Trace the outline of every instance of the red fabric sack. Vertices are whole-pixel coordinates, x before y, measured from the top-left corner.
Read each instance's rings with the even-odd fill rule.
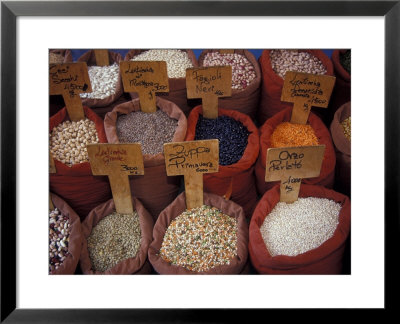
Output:
[[[334,148],[329,130],[327,128],[320,118],[319,118],[311,111],[307,122],[313,129],[318,139],[320,145],[325,145],[325,149],[324,156],[319,177],[303,179],[301,183],[321,185],[329,188],[333,187],[335,176],[335,171],[336,157]],[[265,182],[265,171],[267,150],[271,147],[271,142],[270,138],[276,127],[283,122],[289,122],[291,117],[292,108],[286,108],[269,119],[264,124],[260,129],[260,155],[255,166],[256,181],[258,193],[261,195],[278,183],[279,182]]]
[[[313,197],[330,199],[341,204],[342,208],[339,215],[339,223],[332,237],[316,248],[295,256],[290,256],[278,255],[273,257],[270,255],[261,235],[260,229],[265,219],[280,200],[280,188],[278,184],[265,193],[257,205],[252,217],[249,228],[249,251],[251,262],[258,273],[263,274],[341,274],[343,263],[343,256],[346,244],[350,231],[351,206],[349,197],[321,186],[301,184],[299,197]]]
[[[258,120],[261,126],[268,119],[285,108],[292,107],[293,103],[288,103],[281,101],[281,95],[284,82],[284,79],[277,75],[272,68],[270,57],[270,50],[264,50],[259,59],[262,75],[262,81],[260,95],[260,102],[258,112]],[[333,64],[329,57],[321,50],[300,50],[303,52],[307,52],[318,58],[323,64],[327,70],[326,76],[327,75],[333,76]],[[322,110],[330,108],[311,108],[317,115],[326,114]]]
[[[82,220],[88,215],[89,211],[101,203],[111,198],[111,191],[107,176],[93,176],[89,162],[77,164],[70,167],[55,159],[54,160],[57,172],[56,174],[50,174],[50,190],[64,199],[79,216]],[[98,136],[100,143],[107,143],[107,140],[102,119],[94,112],[89,108],[84,106],[84,115],[95,123]],[[66,108],[65,107],[50,118],[50,132],[56,126],[69,119]]]
[[[213,173],[203,174],[203,181],[204,191],[226,197],[243,207],[246,217],[250,218],[257,202],[257,193],[255,183],[254,170],[254,166],[257,160],[259,153],[259,131],[252,121],[250,117],[238,111],[222,109],[218,109],[218,116],[224,115],[228,116],[238,121],[244,125],[249,132],[248,143],[242,157],[238,162],[231,165],[219,165],[219,172]],[[196,126],[200,115],[202,112],[202,106],[197,106],[191,112],[188,118],[188,128],[185,141],[191,141],[195,139]]]

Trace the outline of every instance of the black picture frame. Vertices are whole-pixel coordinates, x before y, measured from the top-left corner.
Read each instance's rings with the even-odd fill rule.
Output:
[[[132,322],[136,323],[161,322],[165,323],[234,322],[245,317],[251,322],[259,318],[267,319],[266,310],[246,309],[200,309],[45,309],[16,309],[16,278],[16,150],[16,17],[21,16],[206,16],[384,16],[385,24],[385,187],[385,312],[396,309],[396,294],[398,286],[398,276],[395,264],[398,255],[399,219],[399,156],[400,64],[400,1],[155,1],[148,2],[142,1],[110,1],[94,2],[27,1],[2,1],[1,8],[1,189],[1,323],[85,323]],[[371,187],[371,195],[375,194]]]

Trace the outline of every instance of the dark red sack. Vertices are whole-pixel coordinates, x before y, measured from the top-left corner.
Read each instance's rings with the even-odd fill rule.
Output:
[[[281,94],[284,82],[284,79],[277,75],[272,69],[270,57],[270,50],[264,50],[259,59],[262,75],[262,79],[260,101],[258,112],[258,120],[261,126],[268,119],[285,108],[293,107],[293,103],[288,103],[281,101]],[[323,64],[327,70],[326,76],[327,75],[333,76],[333,67],[332,62],[328,56],[321,50],[300,50],[303,52],[307,52],[318,58]],[[312,108],[313,111],[319,115],[327,112],[321,111],[329,108]]]
[[[70,167],[55,159],[54,160],[57,172],[56,174],[50,174],[50,191],[55,193],[64,199],[79,216],[83,220],[92,209],[101,203],[108,200],[112,197],[110,187],[107,176],[93,176],[89,162],[77,164]],[[107,143],[107,139],[105,133],[102,119],[95,114],[89,107],[83,107],[85,115],[87,118],[95,122],[98,136],[100,143]],[[50,132],[56,126],[69,119],[66,108],[65,107],[50,118]]]
[[[222,97],[218,99],[218,105],[220,108],[233,110],[238,111],[247,115],[253,120],[256,118],[256,114],[259,103],[260,92],[261,78],[261,70],[258,62],[254,55],[250,51],[241,49],[235,49],[234,53],[242,55],[246,57],[248,61],[252,64],[255,70],[256,77],[245,89],[241,90],[236,89],[232,89],[232,95],[229,97]],[[203,50],[199,57],[199,66],[202,66],[205,57],[207,53],[212,52],[218,52],[218,50]]]
[[[333,187],[335,176],[335,168],[336,160],[335,151],[332,142],[331,136],[329,131],[321,119],[317,117],[314,113],[310,112],[308,123],[313,129],[318,139],[320,145],[325,145],[325,149],[324,156],[319,177],[313,178],[303,179],[302,183],[321,185],[329,188]],[[271,146],[270,138],[273,132],[278,125],[283,122],[289,122],[291,117],[292,108],[286,108],[269,119],[264,124],[260,129],[260,153],[255,168],[256,181],[258,193],[261,195],[278,183],[279,182],[265,182],[265,175],[266,157],[267,151]]]
[[[203,174],[204,187],[204,191],[226,197],[243,207],[246,217],[250,218],[257,202],[257,193],[255,184],[254,167],[256,161],[259,154],[259,132],[249,116],[234,110],[218,109],[218,116],[223,115],[228,116],[242,123],[250,133],[247,146],[242,157],[238,162],[231,165],[219,165],[219,171],[215,173]],[[191,112],[188,118],[188,128],[185,141],[191,141],[195,139],[196,127],[200,114],[202,114],[202,106],[197,106]]]
[[[185,192],[182,192],[170,205],[161,212],[153,229],[153,239],[148,252],[149,260],[156,272],[160,274],[238,274],[247,272],[246,263],[248,256],[248,252],[247,248],[248,242],[248,227],[243,210],[240,206],[231,201],[223,199],[222,197],[204,192],[204,204],[210,206],[217,208],[227,215],[236,218],[238,223],[237,238],[237,256],[233,259],[229,265],[218,266],[207,271],[203,272],[193,272],[182,267],[173,265],[162,259],[159,255],[159,251],[161,247],[166,230],[172,221],[178,216],[186,210],[186,205]]]
[[[342,274],[343,256],[346,244],[350,231],[350,218],[351,210],[350,199],[346,196],[321,186],[309,185],[302,184],[300,188],[299,197],[313,197],[330,199],[343,205],[339,215],[339,223],[332,237],[316,248],[295,256],[289,256],[279,255],[272,257],[269,253],[261,234],[260,229],[265,219],[280,200],[280,187],[277,185],[265,193],[257,205],[251,220],[249,230],[249,251],[251,262],[258,273],[265,274]]]

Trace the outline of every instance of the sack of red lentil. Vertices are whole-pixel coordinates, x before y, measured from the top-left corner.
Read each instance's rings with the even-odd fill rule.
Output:
[[[49,239],[50,243],[49,252],[49,274],[74,274],[79,261],[83,239],[81,231],[81,223],[79,217],[67,203],[57,195],[50,193],[50,198],[56,210],[50,211],[49,226]],[[54,252],[57,247],[57,243],[61,243],[67,241],[67,244],[62,243],[61,247],[64,248],[64,245],[67,245],[62,253],[61,258],[66,258],[63,260],[60,259],[60,251]],[[60,221],[60,225],[56,223]]]
[[[220,108],[235,110],[250,116],[250,118],[254,120],[256,116],[257,109],[259,102],[261,79],[261,70],[258,62],[254,55],[250,51],[241,49],[235,49],[233,54],[220,54],[218,50],[203,50],[199,57],[199,66],[205,66],[228,65],[232,66],[232,72],[233,76],[232,85],[232,95],[229,97],[219,97],[218,104]]]
[[[319,177],[302,179],[302,183],[321,185],[329,188],[333,188],[335,177],[335,171],[336,157],[334,148],[329,130],[327,128],[320,118],[316,116],[313,112],[310,112],[307,125],[311,126],[319,145],[325,145],[325,148],[323,160]],[[256,183],[258,192],[261,195],[274,186],[278,182],[265,182],[266,155],[268,149],[272,147],[271,142],[271,137],[278,126],[289,122],[292,114],[292,108],[287,108],[268,119],[260,129],[260,153],[255,168]],[[299,136],[296,135],[296,139],[300,140]]]
[[[80,266],[84,274],[143,274],[150,273],[152,270],[147,261],[148,248],[152,240],[153,219],[149,213],[138,199],[132,197],[132,201],[134,208],[134,214],[120,214],[116,213],[114,201],[115,200],[111,199],[93,209],[82,223],[82,229],[83,241],[80,262]]]
[[[104,126],[107,138],[109,143],[130,142],[128,141],[120,141],[121,131],[118,135],[118,125],[123,125],[118,123],[120,117],[125,117],[134,118],[128,124],[131,130],[139,136],[146,136],[146,130],[134,131],[133,127],[140,127],[151,128],[158,132],[157,137],[161,146],[160,153],[154,154],[145,154],[147,148],[142,145],[142,151],[144,163],[144,176],[131,176],[130,181],[132,194],[140,200],[156,221],[160,212],[174,200],[178,194],[180,186],[181,177],[168,177],[166,173],[165,160],[162,145],[163,140],[162,132],[167,128],[158,125],[159,129],[157,131],[157,125],[146,124],[150,121],[138,120],[137,125],[133,123],[135,114],[130,115],[137,112],[142,114],[141,118],[147,115],[149,119],[155,118],[154,114],[148,114],[140,112],[140,104],[139,99],[135,99],[128,102],[118,105],[110,112],[106,114],[104,121]],[[175,142],[184,141],[187,128],[187,120],[184,113],[173,102],[156,97],[156,106],[171,119],[175,120],[177,125],[174,130],[171,142]],[[134,141],[142,143],[152,140],[148,138],[142,138],[139,140]]]
[[[64,63],[69,63],[73,62],[73,59],[71,50],[67,49],[50,49],[49,52],[49,63],[59,64]]]
[[[82,221],[92,209],[101,203],[108,200],[112,197],[110,187],[107,176],[93,176],[88,158],[83,149],[81,152],[84,162],[73,164],[65,160],[59,161],[65,159],[60,155],[58,158],[57,154],[52,154],[57,172],[50,174],[50,190],[64,199],[80,217]],[[64,108],[50,118],[50,133],[54,132],[50,139],[50,149],[53,145],[58,145],[63,150],[60,154],[71,154],[68,144],[70,140],[65,137],[64,143],[60,143],[60,136],[68,132],[57,129],[70,123],[66,108]],[[83,107],[85,116],[90,122],[94,124],[99,143],[106,143],[107,140],[102,119],[88,107]],[[59,144],[54,144],[57,139]]]
[[[343,266],[343,256],[350,230],[350,216],[351,210],[350,199],[342,194],[320,186],[301,184],[298,201],[292,204],[280,203],[280,187],[277,185],[265,193],[257,205],[252,217],[249,228],[249,253],[252,264],[258,273],[263,274],[341,274]],[[313,227],[313,231],[308,230]]]
[[[202,116],[202,106],[197,106],[191,112],[188,118],[188,128],[185,141],[190,141],[200,139],[219,139],[220,160],[219,161],[219,171],[215,173],[203,174],[204,187],[204,191],[223,196],[233,201],[243,207],[246,217],[250,218],[257,202],[257,193],[255,184],[254,167],[259,154],[259,132],[249,116],[234,110],[218,109],[218,119],[214,124],[209,127],[213,129],[213,133],[203,134],[207,131],[205,123],[200,135],[199,123],[204,120]],[[245,141],[242,146],[243,152],[239,154],[235,149],[239,143],[235,143],[235,138],[241,141],[243,140],[233,133],[237,129],[233,127],[227,129],[219,128],[224,121],[220,120],[222,115],[237,122],[239,127],[244,127],[247,129]],[[236,156],[235,160],[230,159]]]
[[[89,50],[80,56],[77,60],[77,62],[86,62],[88,67],[88,71],[91,83],[92,91],[91,93],[82,93],[81,96],[83,105],[93,108],[100,107],[108,107],[121,97],[123,93],[123,88],[121,75],[119,71],[119,62],[123,60],[121,54],[116,52],[108,51],[109,57],[109,66],[96,66],[96,59],[94,50]],[[111,111],[112,107],[108,110]]]
[[[185,192],[183,192],[166,208],[161,212],[153,229],[153,239],[148,252],[149,260],[156,272],[160,274],[240,274],[245,268],[248,257],[248,225],[242,208],[233,202],[216,195],[204,192],[204,205],[196,209],[186,210]],[[186,253],[176,253],[180,249],[185,249]],[[212,248],[207,246],[206,242],[213,244]],[[212,251],[221,251],[218,254]]]
[[[332,138],[336,151],[336,166],[335,189],[349,196],[351,195],[351,129],[350,131],[351,123],[351,102],[348,102],[337,109],[330,127]],[[348,127],[347,133],[344,127]]]
[[[262,76],[260,102],[258,110],[258,120],[261,125],[269,118],[284,109],[293,106],[293,104],[281,101],[281,97],[284,81],[283,77],[274,71],[273,65],[282,76],[286,71],[284,60],[281,56],[284,55],[293,55],[294,51],[278,50],[264,50],[259,60]],[[311,58],[314,57],[319,60],[318,64],[320,71],[325,70],[325,74],[328,75],[333,76],[333,67],[332,62],[328,56],[321,50],[300,50],[298,51],[308,53],[302,55],[311,55]],[[295,68],[300,72],[310,73],[310,69],[303,69],[302,64]],[[324,110],[329,108],[316,108],[315,113],[319,115],[325,114]],[[301,60],[296,56],[288,56],[293,58],[293,62]],[[274,58],[272,63],[271,54],[272,53]],[[294,64],[291,70],[294,70],[295,66]],[[319,65],[322,62],[322,66]]]
[[[176,104],[184,113],[187,116],[194,105],[191,103],[195,101],[187,98],[186,81],[186,68],[197,67],[198,63],[195,55],[193,51],[189,49],[180,50],[174,49],[168,50],[162,49],[164,50],[144,50],[137,49],[131,50],[125,55],[124,61],[134,60],[153,61],[167,61],[167,66],[169,89],[169,93],[157,93],[157,95]],[[132,99],[138,98],[138,94],[130,91],[130,95]]]

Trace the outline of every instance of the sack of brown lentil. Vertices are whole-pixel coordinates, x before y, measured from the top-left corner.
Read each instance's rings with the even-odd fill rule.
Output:
[[[292,114],[292,108],[287,108],[268,119],[260,129],[260,153],[255,168],[256,183],[258,192],[261,195],[274,186],[278,182],[265,182],[266,155],[269,148],[274,147],[294,146],[317,145],[325,145],[324,156],[319,177],[303,179],[302,183],[321,185],[329,188],[333,188],[335,177],[335,169],[336,159],[335,152],[330,133],[321,119],[311,111],[306,125],[293,124],[289,122]]]
[[[159,108],[155,114],[141,112],[139,99],[135,99],[117,106],[110,112],[106,114],[104,121],[104,126],[107,138],[109,143],[121,143],[138,142],[142,144],[142,151],[144,163],[144,176],[131,176],[130,181],[132,194],[140,200],[156,221],[160,212],[174,200],[178,194],[180,186],[181,177],[168,177],[166,173],[165,162],[163,147],[163,142],[175,142],[184,141],[187,128],[187,120],[184,113],[173,102],[156,97],[156,106]]]
[[[71,123],[65,107],[50,118],[50,148],[54,160],[57,173],[50,174],[50,190],[64,199],[80,217],[82,221],[92,209],[101,203],[108,200],[112,197],[110,187],[107,176],[93,176],[86,149],[86,144],[91,143],[106,143],[107,140],[102,119],[88,107],[83,107],[86,119],[78,123]]]
[[[284,109],[293,106],[293,104],[281,101],[281,97],[284,81],[284,76],[287,70],[293,71],[322,74],[333,76],[333,67],[332,62],[328,56],[321,50],[264,50],[259,59],[262,75],[260,102],[258,110],[258,120],[261,125],[269,118]],[[322,111],[329,108],[318,108],[314,111],[318,116],[327,113]]]
[[[50,198],[54,205],[55,209],[50,211],[49,216],[49,274],[74,274],[79,261],[83,239],[81,231],[81,223],[79,217],[67,203],[57,195],[50,193]]]
[[[351,102],[348,102],[337,109],[330,127],[332,138],[336,151],[336,165],[335,186],[336,190],[345,194],[351,197]]]
[[[255,119],[259,102],[261,79],[261,70],[258,62],[254,55],[250,51],[241,49],[235,49],[233,54],[222,54],[217,50],[203,50],[199,57],[199,66],[203,67],[210,66],[232,66],[232,95],[229,97],[219,97],[218,104],[220,108],[235,110],[250,116],[251,119]]]
[[[109,57],[109,66],[96,66],[96,59],[94,50],[89,50],[80,56],[77,60],[77,62],[86,62],[88,67],[88,72],[91,82],[92,92],[79,94],[81,95],[83,105],[93,108],[102,107],[108,107],[121,97],[123,93],[123,88],[121,75],[119,69],[119,62],[123,60],[121,54],[112,51],[108,51]],[[111,111],[112,107],[108,110]]]
[[[204,203],[202,207],[186,210],[185,192],[183,192],[166,208],[161,212],[153,229],[153,240],[150,245],[148,255],[153,268],[160,274],[238,274],[245,270],[246,263],[248,256],[248,225],[242,208],[233,202],[216,195],[204,192]]]
[[[202,106],[197,106],[191,112],[188,118],[188,128],[185,141],[212,139],[219,139],[219,171],[215,173],[203,174],[204,187],[204,191],[226,197],[243,207],[246,217],[250,218],[257,202],[257,193],[255,184],[254,167],[259,154],[259,132],[249,116],[234,110],[218,109],[218,118],[214,120],[203,118],[202,111]]]
[[[144,50],[137,49],[131,50],[125,55],[124,61],[134,60],[153,61],[166,61],[167,65],[168,80],[169,86],[169,93],[157,93],[157,95],[176,104],[184,113],[187,116],[194,105],[194,100],[187,98],[186,81],[186,69],[199,66],[196,57],[196,56],[192,50],[188,49],[179,50],[177,49],[160,49]],[[138,98],[138,94],[133,92],[129,92],[132,99]]]
[[[280,187],[277,185],[265,193],[257,205],[251,220],[249,228],[249,251],[251,262],[258,273],[263,274],[341,274],[343,266],[343,256],[350,230],[350,215],[351,211],[350,200],[347,196],[321,186],[309,185],[302,184],[299,193],[299,199],[291,204],[279,202],[280,198]]]
[[[93,209],[82,223],[82,229],[83,241],[80,262],[80,266],[84,274],[143,274],[150,273],[152,270],[147,261],[148,249],[152,239],[153,220],[151,216],[138,199],[132,197],[132,202],[135,210],[133,214],[120,214],[115,211],[115,206],[113,198]]]

